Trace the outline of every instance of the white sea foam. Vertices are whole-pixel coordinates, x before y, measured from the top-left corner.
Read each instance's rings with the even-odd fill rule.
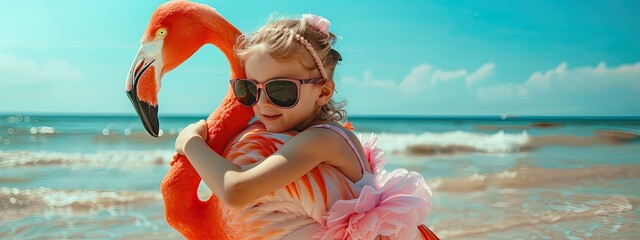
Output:
[[[423,155],[438,154],[446,154],[464,152],[500,153],[510,153],[520,151],[520,147],[528,141],[529,137],[526,131],[519,134],[506,134],[502,131],[495,134],[488,135],[461,131],[437,133],[427,132],[420,134],[379,133],[378,145],[387,153],[403,153]],[[0,151],[0,167],[28,166],[39,165],[59,165],[90,166],[110,168],[128,168],[143,167],[153,165],[165,164],[169,162],[175,152],[163,150],[153,150],[151,151],[104,151],[93,153],[67,153],[43,151]],[[368,132],[362,135],[369,136]]]
[[[54,127],[46,126],[42,126],[34,127],[36,126],[29,128],[29,133],[33,135],[42,134],[54,134],[56,130],[55,129]]]
[[[107,151],[87,154],[81,153],[71,153],[51,152],[41,151],[37,152],[25,151],[0,151],[0,167],[26,166],[41,165],[59,165],[90,166],[110,168],[132,168],[163,164],[167,163],[171,160],[174,153],[173,151],[166,151],[156,150],[154,151]]]
[[[543,192],[543,201],[532,201],[530,193],[507,193],[495,203],[478,203],[493,211],[489,214],[501,216],[483,219],[457,218],[450,220],[442,220],[433,227],[441,238],[496,239],[496,238],[515,239],[522,237],[526,239],[535,239],[541,236],[562,236],[558,239],[619,239],[611,235],[637,236],[637,228],[633,223],[638,218],[627,214],[638,206],[638,199],[630,196],[620,195],[610,195],[606,196],[571,194],[552,192]],[[459,215],[474,215],[475,211],[463,208]],[[539,226],[543,226],[544,232],[539,231]],[[521,207],[524,205],[531,206],[531,209]],[[619,227],[624,224],[623,230]],[[621,237],[626,240],[629,237]],[[628,239],[636,239],[632,237]]]
[[[161,201],[163,196],[158,192],[109,191],[77,190],[59,190],[43,187],[32,189],[20,189],[16,188],[0,187],[0,211],[5,212],[15,210],[19,210],[22,212],[39,212],[43,209],[56,209],[61,208],[73,211],[90,211],[108,208],[115,206],[119,206],[135,204],[147,202],[154,202]]]
[[[597,165],[580,168],[559,169],[538,167],[524,164],[519,164],[510,169],[501,172],[489,174],[480,174],[476,173],[469,176],[462,176],[451,178],[441,178],[429,179],[428,182],[432,190],[442,192],[470,192],[485,191],[490,188],[511,189],[543,188],[562,187],[573,187],[600,182],[605,180],[628,179],[640,178],[640,166],[632,165]]]
[[[502,131],[490,135],[461,131],[438,133],[427,132],[420,134],[408,134],[380,133],[378,143],[381,148],[386,152],[421,152],[425,154],[438,153],[465,152],[506,153],[519,152],[522,145],[529,141],[529,136],[525,130],[519,134],[507,134]],[[367,137],[370,133],[363,133]]]

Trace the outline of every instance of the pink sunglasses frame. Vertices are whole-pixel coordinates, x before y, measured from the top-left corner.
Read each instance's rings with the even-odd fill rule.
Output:
[[[282,109],[289,109],[295,107],[299,101],[300,97],[300,89],[302,84],[316,84],[324,81],[324,78],[297,79],[291,78],[274,78],[267,81],[263,83],[260,83],[253,79],[231,79],[230,83],[237,101],[244,106],[251,107],[255,105],[259,100],[262,94],[260,93],[262,92],[266,95],[269,102],[275,106]],[[266,85],[275,81],[285,81],[292,82],[296,84],[297,90],[297,94],[295,103],[289,107],[284,107],[274,103],[269,96],[268,92],[266,90]],[[247,105],[241,102],[236,94],[235,85],[236,81],[248,81],[253,82],[256,86],[256,95],[257,93],[256,99],[251,105]],[[261,88],[263,91],[260,91]]]

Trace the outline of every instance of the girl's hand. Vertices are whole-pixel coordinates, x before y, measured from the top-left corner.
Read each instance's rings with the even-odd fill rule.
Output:
[[[205,140],[207,136],[207,126],[205,120],[201,120],[197,122],[187,126],[181,131],[176,139],[175,145],[176,151],[180,154],[185,155],[184,150],[185,145],[188,141],[194,137],[199,137]]]

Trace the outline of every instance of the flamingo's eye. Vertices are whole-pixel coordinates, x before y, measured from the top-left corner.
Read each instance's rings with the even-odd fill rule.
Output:
[[[161,37],[166,35],[167,33],[167,29],[163,28],[161,28],[157,30],[157,36],[161,36]]]

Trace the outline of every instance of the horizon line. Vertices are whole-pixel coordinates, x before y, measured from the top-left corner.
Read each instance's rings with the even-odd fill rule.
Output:
[[[640,114],[636,115],[531,115],[509,114],[502,113],[500,114],[479,114],[475,115],[469,114],[462,114],[458,115],[448,114],[424,114],[420,115],[412,114],[360,114],[348,115],[348,118],[371,118],[394,119],[410,119],[433,118],[471,117],[490,118],[512,119],[525,118],[563,117],[576,118],[576,119],[585,118],[614,118],[635,119],[640,120]],[[0,112],[0,115],[5,116],[47,116],[54,117],[58,116],[77,117],[139,117],[134,113],[88,113],[60,112],[11,112]],[[182,117],[186,118],[193,117],[206,117],[210,114],[159,114],[158,118],[169,117]]]

